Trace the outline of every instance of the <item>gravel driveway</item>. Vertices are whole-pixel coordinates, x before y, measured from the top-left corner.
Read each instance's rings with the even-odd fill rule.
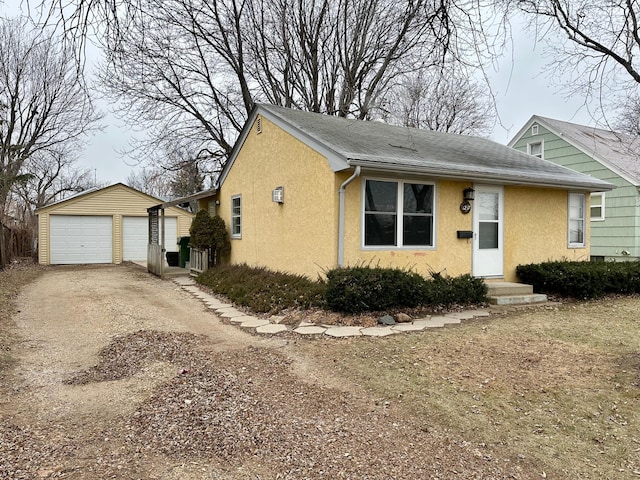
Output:
[[[198,301],[169,281],[162,281],[133,266],[51,268],[20,293],[15,321],[18,341],[12,351],[20,362],[1,385],[0,478],[147,479],[254,479],[351,478],[355,479],[498,478],[526,478],[508,460],[495,459],[490,464],[465,444],[400,417],[367,396],[365,389],[323,374],[296,351],[296,340],[286,337],[257,337],[220,321]]]

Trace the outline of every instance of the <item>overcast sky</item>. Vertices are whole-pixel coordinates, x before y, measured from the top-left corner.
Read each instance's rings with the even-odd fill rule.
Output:
[[[551,80],[545,76],[542,70],[547,61],[542,58],[542,45],[538,45],[522,28],[513,28],[513,51],[507,51],[498,66],[498,71],[490,74],[491,85],[496,97],[499,119],[490,137],[495,141],[505,144],[511,139],[531,116],[535,114],[560,120],[589,125],[594,123],[583,104],[584,100],[579,97],[568,99],[558,92],[559,87],[551,85]],[[80,157],[80,167],[94,170],[97,181],[110,183],[125,182],[130,173],[140,168],[134,160],[119,153],[129,149],[132,138],[131,129],[109,112],[107,103],[99,102],[99,106],[106,115],[103,121],[105,129],[92,137]],[[0,14],[7,15],[18,14],[16,0],[7,0],[4,4],[0,3]]]

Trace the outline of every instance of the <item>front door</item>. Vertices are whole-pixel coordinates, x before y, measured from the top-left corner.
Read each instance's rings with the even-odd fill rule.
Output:
[[[475,198],[473,205],[473,275],[477,277],[502,277],[504,273],[503,260],[503,198],[504,192],[501,186],[475,186]]]

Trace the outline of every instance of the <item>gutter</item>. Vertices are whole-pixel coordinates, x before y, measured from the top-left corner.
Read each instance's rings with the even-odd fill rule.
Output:
[[[350,165],[362,167],[373,171],[390,172],[409,175],[418,175],[459,180],[496,183],[507,185],[512,185],[579,190],[596,192],[603,191],[609,191],[615,188],[614,184],[594,178],[586,181],[566,179],[557,180],[551,175],[547,175],[543,178],[538,178],[527,176],[518,176],[510,175],[506,172],[490,171],[453,170],[444,168],[425,168],[387,163],[383,164],[373,161],[361,159],[357,160],[350,160]]]
[[[347,185],[360,176],[361,170],[361,166],[356,166],[353,175],[343,182],[339,190],[339,218],[338,241],[338,259],[337,263],[339,268],[343,267],[344,259],[344,241],[345,219],[345,192]]]

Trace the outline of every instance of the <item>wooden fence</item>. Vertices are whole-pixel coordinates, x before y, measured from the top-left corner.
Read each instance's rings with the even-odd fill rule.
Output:
[[[202,273],[208,269],[209,263],[208,261],[209,257],[209,251],[206,249],[202,250],[191,247],[190,252],[190,275],[196,276]]]
[[[4,237],[4,251],[0,251],[0,265],[3,263],[7,264],[15,258],[25,257],[29,257],[34,254],[33,243],[33,233],[31,229],[23,228],[10,228],[0,223],[0,232]]]

